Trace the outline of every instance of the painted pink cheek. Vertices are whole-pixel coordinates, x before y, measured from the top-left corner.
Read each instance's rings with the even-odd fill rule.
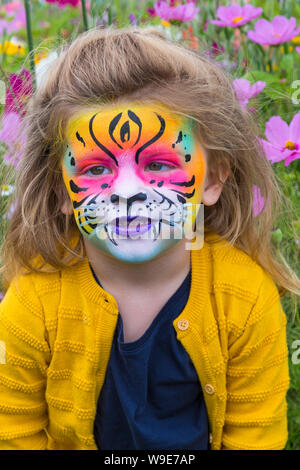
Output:
[[[88,188],[88,191],[92,193],[93,192],[99,192],[99,190],[103,190],[111,186],[113,180],[111,176],[107,176],[102,176],[101,178],[97,178],[93,179],[92,178],[82,177],[78,178],[78,184],[79,186]]]

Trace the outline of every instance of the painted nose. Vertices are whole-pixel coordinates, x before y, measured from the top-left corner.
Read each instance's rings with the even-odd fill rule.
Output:
[[[121,198],[123,199],[127,199],[127,203],[128,207],[136,201],[144,201],[147,199],[147,195],[144,193],[140,192],[128,198]],[[115,194],[112,194],[110,199],[112,203],[119,203],[119,195]]]

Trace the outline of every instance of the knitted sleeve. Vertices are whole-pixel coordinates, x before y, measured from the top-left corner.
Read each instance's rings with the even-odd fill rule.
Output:
[[[222,449],[265,450],[279,450],[284,448],[287,440],[287,410],[286,395],[289,385],[288,352],[286,334],[286,317],[281,305],[278,291],[275,284],[267,272],[263,272],[263,277],[257,300],[248,317],[242,332],[229,348],[229,352],[227,372],[227,405],[222,443]]]
[[[48,424],[47,408],[45,398],[47,367],[50,360],[50,352],[46,336],[43,309],[31,279],[31,275],[24,275],[13,280],[0,306],[0,450],[30,450],[47,449],[47,436],[44,429]]]

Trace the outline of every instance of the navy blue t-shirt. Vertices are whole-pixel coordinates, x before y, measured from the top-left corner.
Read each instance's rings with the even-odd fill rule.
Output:
[[[97,411],[94,424],[94,437],[99,450],[205,450],[209,449],[208,436],[208,416],[200,383],[191,359],[176,336],[172,322],[182,311],[188,299],[190,289],[191,271],[182,284],[157,315],[150,326],[138,340],[124,343],[122,318],[119,313],[105,379],[98,401]],[[101,285],[94,272],[95,279]]]

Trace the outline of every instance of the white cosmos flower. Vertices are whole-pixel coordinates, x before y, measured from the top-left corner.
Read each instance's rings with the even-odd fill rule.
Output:
[[[1,196],[8,196],[13,193],[14,189],[14,186],[12,185],[7,185],[5,184],[1,186]]]
[[[38,89],[44,81],[47,76],[49,69],[49,68],[54,60],[58,57],[58,55],[56,51],[51,51],[46,58],[40,60],[36,66],[35,65],[36,79],[36,83]]]

